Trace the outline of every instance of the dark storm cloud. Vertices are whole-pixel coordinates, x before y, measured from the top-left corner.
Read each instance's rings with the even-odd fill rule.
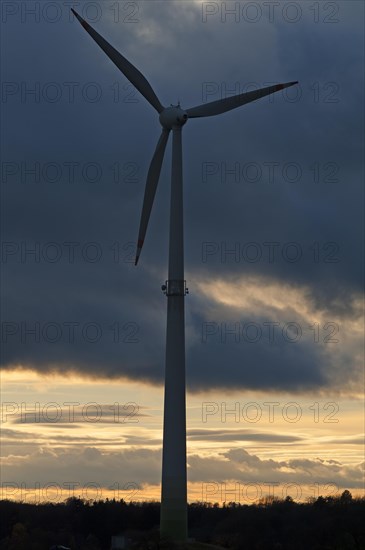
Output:
[[[199,3],[139,3],[136,23],[114,23],[112,10],[104,9],[102,19],[93,26],[144,72],[164,104],[180,99],[185,107],[220,98],[225,89],[275,81],[299,80],[301,97],[279,95],[212,119],[191,120],[184,131],[185,220],[187,280],[206,281],[222,278],[233,282],[243,276],[263,277],[306,289],[306,299],[311,308],[345,321],[358,315],[354,299],[362,290],[361,238],[363,182],[360,148],[362,143],[361,90],[363,62],[360,46],[362,29],[355,24],[363,8],[361,3],[336,3],[340,8],[337,23],[314,22],[304,3],[302,19],[288,24],[280,14],[271,23],[265,15],[255,24],[212,16],[204,23]],[[161,128],[151,107],[128,84],[77,22],[69,21],[65,11],[57,24],[9,15],[2,27],[6,49],[2,52],[4,70],[3,107],[5,132],[2,180],[5,209],[3,215],[3,363],[6,368],[21,364],[39,370],[74,370],[95,377],[127,377],[161,384],[163,375],[166,303],[159,288],[166,278],[170,159],[168,148],[140,266],[134,269],[133,259],[146,173]],[[190,283],[191,295],[187,301],[189,389],[236,388],[307,390],[341,386],[355,377],[357,362],[343,343],[337,346],[337,363],[325,347],[304,341],[270,346],[263,340],[254,345],[201,344],[202,323],[225,321],[224,310],[209,318],[215,300],[200,296]],[[253,242],[262,255],[257,261],[245,260],[245,245]],[[270,261],[266,242],[275,243],[275,257]],[[261,323],[267,321],[259,312],[248,320]],[[238,178],[224,171],[238,165]],[[238,245],[238,256],[222,253]],[[290,256],[294,249],[302,253],[295,262]],[[50,99],[54,93],[62,94],[55,102]],[[35,94],[23,95],[33,87]],[[100,92],[100,101],[91,100]]]

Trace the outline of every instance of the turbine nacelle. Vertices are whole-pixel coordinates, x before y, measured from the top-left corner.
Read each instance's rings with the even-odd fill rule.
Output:
[[[166,108],[160,113],[159,118],[161,125],[166,129],[170,130],[176,127],[181,127],[187,122],[188,118],[188,114],[185,110],[181,109],[180,105],[175,105],[177,106],[172,105]]]

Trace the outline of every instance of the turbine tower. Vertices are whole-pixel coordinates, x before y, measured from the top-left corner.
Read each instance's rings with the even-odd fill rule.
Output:
[[[187,541],[187,488],[186,465],[186,416],[185,393],[185,330],[184,301],[187,290],[184,275],[183,210],[182,141],[182,128],[188,119],[218,115],[298,83],[296,81],[267,87],[204,104],[184,110],[179,105],[163,106],[147,80],[138,69],[114,48],[81,17],[72,9],[70,9],[84,28],[129,81],[157,111],[162,130],[148,171],[139,230],[135,265],[137,265],[143,245],[159,178],[163,159],[170,132],[172,131],[172,156],[168,279],[162,288],[167,298],[167,319],[165,377],[163,441],[160,528],[160,537],[176,541]]]

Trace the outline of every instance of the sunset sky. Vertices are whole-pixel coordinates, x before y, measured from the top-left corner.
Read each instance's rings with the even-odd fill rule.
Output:
[[[346,488],[359,495],[364,493],[363,248],[363,143],[364,7],[362,2],[204,2],[200,1],[106,2],[2,2],[2,102],[3,122],[2,197],[2,376],[2,498],[59,502],[72,495],[90,498],[160,499],[166,299],[160,288],[167,276],[169,194],[171,151],[168,146],[145,244],[137,269],[133,262],[147,170],[161,129],[155,111],[129,83],[69,13],[72,6],[147,77],[164,106],[180,101],[183,109],[275,83],[299,80],[299,85],[217,117],[189,120],[183,131],[184,157],[185,265],[189,294],[186,298],[187,419],[189,500],[253,502],[268,495],[304,500],[310,496],[338,494]]]

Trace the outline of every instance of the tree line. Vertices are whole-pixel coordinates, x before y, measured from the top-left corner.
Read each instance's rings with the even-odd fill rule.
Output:
[[[354,499],[349,491],[345,490],[340,496],[311,498],[307,503],[296,502],[289,496],[283,500],[276,498],[264,498],[256,504],[224,503],[222,507],[216,503],[196,502],[188,505],[189,536],[198,541],[219,545],[223,548],[236,550],[365,550],[365,497]],[[160,508],[160,502],[130,502],[112,499],[90,501],[80,498],[72,497],[61,503],[30,503],[5,500],[0,501],[0,550],[48,550],[54,545],[62,545],[73,550],[110,550],[111,535],[124,534],[129,540],[130,549],[172,549],[173,545],[159,541],[158,531]]]

